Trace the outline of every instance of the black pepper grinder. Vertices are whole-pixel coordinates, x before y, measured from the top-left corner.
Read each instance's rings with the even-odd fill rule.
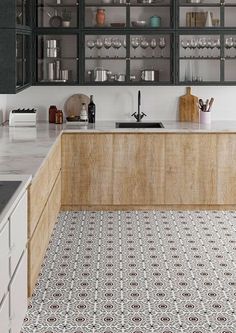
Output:
[[[93,95],[90,95],[90,103],[88,105],[88,117],[89,123],[95,123],[96,107],[95,103],[93,101]]]

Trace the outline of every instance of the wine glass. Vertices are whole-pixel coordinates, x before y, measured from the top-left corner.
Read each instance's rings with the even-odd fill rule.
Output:
[[[161,57],[163,57],[163,53],[164,49],[166,46],[166,41],[164,37],[160,37],[159,40],[159,47],[161,50]]]
[[[100,38],[96,40],[95,45],[98,50],[99,52],[103,46],[103,43],[102,38],[101,40]],[[98,57],[100,57],[100,54],[98,54]]]
[[[108,49],[108,53],[107,57],[109,58],[109,49],[111,48],[112,44],[111,38],[104,38],[104,47],[107,51]]]
[[[144,38],[143,38],[140,43],[140,47],[144,50],[146,50],[149,46],[149,42]]]
[[[87,42],[87,46],[90,50],[90,58],[92,58],[92,50],[95,46],[95,41],[93,40],[88,40]]]
[[[117,52],[116,56],[118,59],[118,51],[122,45],[120,38],[113,38],[112,41],[112,46]]]
[[[150,47],[152,50],[152,57],[155,57],[155,50],[157,46],[157,42],[155,38],[154,38],[152,39],[151,39],[150,43]]]
[[[134,50],[134,59],[135,57],[135,52],[138,47],[139,47],[140,43],[140,39],[138,37],[135,37],[131,38],[131,45]]]
[[[127,46],[126,39],[125,37],[122,44],[125,49],[126,49]]]

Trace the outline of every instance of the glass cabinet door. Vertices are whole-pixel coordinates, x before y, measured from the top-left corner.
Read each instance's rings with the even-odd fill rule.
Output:
[[[170,51],[172,42],[173,42],[171,34],[151,34],[146,35],[130,35],[130,76],[134,82],[151,83],[166,82],[170,82],[172,79],[171,75],[172,71],[171,66],[171,58]]]
[[[226,28],[229,27],[236,27],[236,1],[234,0],[225,0],[224,9],[224,25]]]
[[[88,83],[104,83],[102,84],[111,83],[123,83],[127,82],[127,58],[126,54],[127,48],[127,39],[126,35],[102,35],[85,35],[85,81]]]
[[[18,25],[22,25],[26,26],[30,25],[30,0],[16,0],[16,24]]]
[[[205,82],[220,82],[221,78],[221,39],[220,35],[216,34],[212,35],[200,35],[179,35],[179,81],[182,82],[190,83],[190,82],[199,84]]]
[[[31,64],[30,60],[31,44],[31,35],[17,34],[16,37],[16,88],[18,89],[30,83],[31,79]]]
[[[224,81],[227,82],[236,82],[236,34],[230,34],[228,35],[224,35],[224,59],[223,57],[224,63]]]
[[[38,27],[64,28],[77,27],[78,23],[77,13],[78,5],[77,0],[38,0],[37,5],[38,16],[37,17],[38,22],[37,23]]]
[[[65,83],[70,83],[77,82],[77,35],[38,35],[38,51],[37,80],[38,82]]]
[[[196,3],[196,1],[192,0],[187,1],[185,0],[180,0],[179,13],[179,27],[182,28],[216,28],[222,26],[221,17],[221,0],[208,0],[200,1],[200,3]]]

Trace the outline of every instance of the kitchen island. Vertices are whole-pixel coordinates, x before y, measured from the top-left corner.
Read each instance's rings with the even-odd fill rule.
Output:
[[[9,128],[5,126],[0,129],[0,174],[30,174],[33,178],[28,190],[28,294],[31,295],[40,270],[41,263],[51,235],[59,210],[78,210],[85,209],[99,210],[176,209],[180,210],[187,209],[235,209],[236,205],[236,122],[216,122],[206,126],[190,123],[183,123],[163,121],[164,128],[158,129],[117,129],[114,122],[99,122],[94,126],[80,128],[76,126],[58,125],[39,123],[36,128]]]

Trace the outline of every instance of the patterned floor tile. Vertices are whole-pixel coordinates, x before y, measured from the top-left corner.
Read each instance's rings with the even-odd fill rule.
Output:
[[[50,241],[40,275],[31,300],[21,333],[188,333],[236,333],[236,212],[200,211],[151,211],[82,212],[62,212],[59,216]]]

